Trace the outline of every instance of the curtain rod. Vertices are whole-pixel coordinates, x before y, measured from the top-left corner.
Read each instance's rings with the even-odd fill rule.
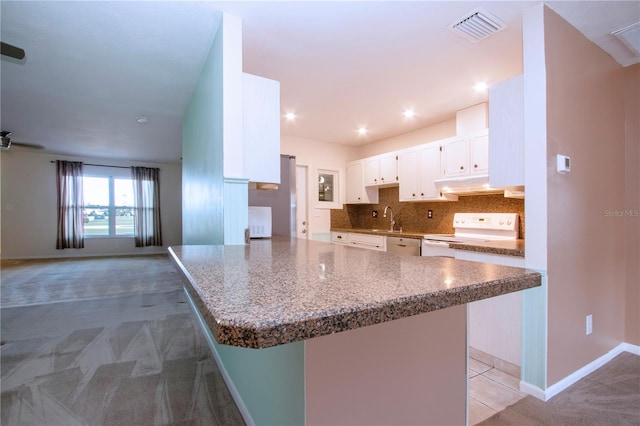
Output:
[[[116,168],[120,168],[129,169],[132,167],[126,166],[121,166],[107,165],[95,164],[87,163],[83,163],[83,165],[92,166],[105,167]],[[54,160],[49,161],[52,163],[56,163],[56,161]]]

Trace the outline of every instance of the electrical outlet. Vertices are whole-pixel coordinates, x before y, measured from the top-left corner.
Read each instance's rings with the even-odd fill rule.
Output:
[[[433,217],[433,210],[429,209],[427,213],[427,217],[428,219],[432,219]]]
[[[377,218],[378,216],[378,212],[377,210],[373,210],[372,212],[372,216],[373,218]]]
[[[593,330],[592,316],[591,314],[586,316],[586,335],[590,335],[591,334]]]

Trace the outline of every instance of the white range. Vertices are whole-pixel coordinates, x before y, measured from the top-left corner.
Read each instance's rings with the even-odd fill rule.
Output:
[[[448,247],[451,242],[477,242],[513,240],[518,239],[519,229],[519,217],[517,213],[456,213],[453,220],[454,234],[429,234],[424,236],[422,241],[421,256],[437,256],[454,257],[455,250]]]

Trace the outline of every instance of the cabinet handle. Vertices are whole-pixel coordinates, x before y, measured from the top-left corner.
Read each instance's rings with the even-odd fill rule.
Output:
[[[303,220],[302,225],[306,225],[307,224],[305,220],[304,222]]]
[[[460,170],[464,170],[464,166],[460,166]]]
[[[382,176],[381,180],[384,181],[384,178]]]
[[[374,182],[377,182],[377,178],[374,178]]]
[[[414,197],[417,195],[414,193],[412,193],[412,196]]]
[[[302,232],[304,234],[308,231],[305,229],[303,229]]]
[[[421,196],[424,196],[424,193],[421,193]]]
[[[340,235],[337,236],[338,239],[342,239],[342,236]]]
[[[474,164],[474,168],[478,168],[478,165],[476,164]]]

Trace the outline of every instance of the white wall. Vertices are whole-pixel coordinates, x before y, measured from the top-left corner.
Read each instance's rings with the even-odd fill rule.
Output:
[[[314,196],[317,190],[314,177],[317,169],[325,169],[338,170],[340,174],[339,193],[341,203],[345,202],[345,163],[357,158],[357,148],[349,146],[290,136],[281,135],[281,154],[296,156],[296,165],[304,165],[308,167],[308,191],[309,196],[307,209],[309,218],[308,233],[313,238],[314,233],[325,233],[330,231],[330,209],[316,209]]]
[[[406,148],[438,140],[456,136],[456,120],[455,117],[448,120],[404,134],[374,142],[358,147],[357,148],[357,158],[354,159],[369,157]]]
[[[80,157],[62,156],[12,148],[1,155],[1,204],[2,210],[1,237],[2,259],[43,258],[130,254],[165,253],[168,246],[180,244],[182,239],[181,230],[181,164],[165,164],[119,161]],[[133,237],[103,238],[85,238],[85,248],[56,250],[57,221],[56,167],[51,160],[67,160],[88,163],[122,166],[143,166],[160,168],[160,198],[163,239],[164,247],[152,247],[136,248]]]

